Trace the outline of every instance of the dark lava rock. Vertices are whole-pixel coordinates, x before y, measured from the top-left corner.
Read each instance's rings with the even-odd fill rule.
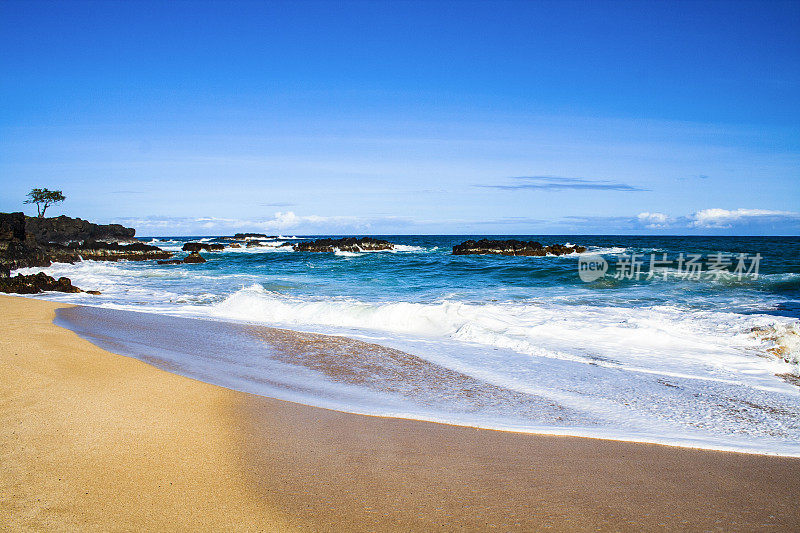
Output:
[[[203,263],[207,261],[196,251],[191,253],[182,260],[178,259],[167,260],[163,260],[156,262],[160,265],[176,265],[180,264]]]
[[[233,243],[228,246],[231,248],[241,248],[241,245],[237,243]]]
[[[260,241],[251,240],[246,243],[246,247],[249,248],[263,246],[265,244]]]
[[[101,295],[101,293],[100,291],[92,290],[91,290],[84,291],[84,292],[91,295]]]
[[[479,254],[483,255],[492,254],[510,256],[530,256],[561,255],[573,253],[582,253],[586,251],[586,247],[580,246],[569,247],[559,244],[545,246],[536,241],[502,240],[493,240],[483,239],[479,241],[469,240],[453,247],[453,255],[464,255]]]
[[[190,242],[184,244],[182,248],[183,251],[195,252],[204,251],[212,252],[224,250],[224,244],[208,244],[202,243]]]
[[[205,263],[206,259],[201,256],[198,251],[192,251],[190,255],[183,259],[183,262],[192,264],[195,263]]]
[[[22,212],[15,213],[0,213],[0,270],[33,267],[49,266],[53,262],[74,262],[85,259],[118,261],[116,260],[128,260],[168,259],[173,254],[154,246],[147,245],[133,239],[135,230],[118,225],[96,225],[80,219],[72,219],[68,217],[43,218],[26,217]],[[91,238],[77,239],[85,235],[94,235],[100,239]],[[119,244],[125,242],[131,244]]]
[[[121,244],[93,241],[87,241],[80,243],[72,243],[66,246],[62,245],[52,245],[46,248],[46,252],[51,260],[55,262],[75,262],[79,260],[99,260],[112,261],[125,260],[134,261],[168,259],[174,255],[157,247],[139,242],[125,245]]]
[[[275,239],[279,237],[274,235],[269,235],[258,233],[236,233],[232,238],[237,240],[254,239],[252,238],[259,239]]]
[[[0,213],[0,241],[4,241],[19,240],[23,241],[26,239],[25,222],[25,215],[21,212],[17,212],[13,213]]]
[[[0,292],[24,294],[33,294],[45,291],[56,291],[68,293],[78,293],[83,291],[72,285],[70,278],[62,277],[57,280],[41,272],[37,274],[27,275],[18,274],[17,276],[0,279]]]
[[[116,224],[104,225],[95,224],[79,218],[73,218],[62,216],[50,218],[26,217],[25,226],[25,232],[33,234],[38,244],[46,244],[55,243],[65,245],[72,243],[87,241],[99,241],[121,243],[134,243],[135,229]]]
[[[0,265],[11,270],[26,267],[45,267],[51,265],[51,259],[45,250],[35,245],[30,244],[26,241],[13,240],[11,241],[0,241]]]
[[[367,251],[390,250],[394,248],[393,244],[387,241],[366,237],[358,239],[353,237],[336,239],[321,239],[313,241],[301,242],[294,245],[294,251],[318,252],[333,252],[338,249],[342,251],[353,252]]]
[[[38,267],[49,266],[51,262],[44,250],[38,245],[33,235],[25,232],[25,215],[21,212],[13,213],[0,213],[0,271],[11,270],[24,267]]]

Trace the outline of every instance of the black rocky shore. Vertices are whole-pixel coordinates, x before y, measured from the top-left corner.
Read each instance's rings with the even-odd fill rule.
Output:
[[[259,233],[236,233],[233,237],[233,239],[238,240],[243,240],[255,238],[270,239],[274,239],[278,236],[270,236],[265,234]]]
[[[42,272],[36,274],[26,275],[21,274],[11,277],[0,277],[0,292],[6,293],[29,294],[34,294],[45,291],[55,291],[69,293],[78,293],[85,292],[99,296],[100,292],[91,290],[84,291],[77,287],[73,286],[69,278],[63,277],[56,279]]]
[[[489,254],[508,256],[540,256],[553,255],[557,256],[574,253],[583,253],[587,249],[582,246],[568,246],[557,244],[546,246],[536,241],[504,240],[494,240],[482,239],[478,241],[469,240],[453,247],[452,255],[491,255]]]
[[[10,270],[27,267],[48,267],[54,262],[73,263],[82,260],[101,260],[106,261],[168,259],[173,254],[157,247],[144,244],[134,238],[135,230],[117,224],[99,225],[81,219],[63,216],[50,218],[28,217],[21,212],[9,213],[0,213],[0,292],[13,292],[26,294],[54,290],[65,292],[84,292],[73,286],[68,278],[55,279],[42,273],[26,276],[20,275],[10,278]]]
[[[294,251],[311,252],[333,252],[337,250],[348,252],[373,251],[390,250],[394,249],[394,245],[388,241],[366,237],[361,238],[347,237],[348,238],[332,239],[328,238],[311,241],[299,242],[293,246]]]
[[[28,217],[21,212],[11,213],[0,213],[0,292],[12,292],[30,294],[43,291],[85,292],[71,284],[68,278],[55,279],[42,273],[10,277],[10,270],[27,267],[48,267],[54,262],[72,263],[83,260],[115,261],[122,260],[134,261],[155,260],[162,265],[203,263],[207,261],[199,252],[221,252],[227,246],[231,248],[266,246],[266,242],[260,240],[277,238],[258,233],[237,233],[233,237],[219,238],[223,243],[188,242],[184,244],[182,250],[190,253],[182,259],[172,259],[173,253],[135,240],[135,230],[118,224],[98,225],[81,219],[62,216],[50,218]],[[585,246],[546,245],[535,241],[503,240],[467,240],[453,247],[453,255],[475,254],[513,256],[532,256],[561,255],[586,252]],[[393,250],[395,245],[389,241],[367,237],[345,237],[336,239],[328,238],[281,244],[298,252],[332,253],[338,250],[348,252]]]
[[[210,244],[195,242],[188,242],[183,245],[182,249],[183,251],[196,252],[204,251],[211,252],[215,252],[224,250],[225,246],[224,244]]]
[[[51,218],[27,217],[21,212],[14,213],[0,213],[0,272],[25,267],[46,267],[55,262],[65,262],[72,263],[85,259],[114,261],[121,260],[137,260],[168,259],[173,254],[157,247],[144,244],[134,239],[135,230],[115,224],[109,225],[94,224],[78,218],[71,218],[63,216]]]

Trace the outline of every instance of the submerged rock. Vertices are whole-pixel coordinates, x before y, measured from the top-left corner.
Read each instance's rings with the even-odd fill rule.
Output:
[[[184,244],[182,248],[183,251],[195,252],[204,251],[212,252],[225,250],[223,244],[210,244],[193,242],[189,242]]]
[[[277,238],[277,236],[270,236],[265,234],[257,233],[236,233],[232,238],[240,240],[256,238],[256,239],[260,238],[265,239],[273,238]]]
[[[193,251],[187,256],[183,259],[161,260],[157,262],[160,265],[173,265],[184,264],[203,263],[207,260],[201,256],[198,251]]]
[[[228,246],[231,248],[241,248],[241,245],[237,243],[232,243]]]
[[[33,294],[46,291],[56,291],[68,293],[76,293],[83,292],[79,288],[72,285],[69,278],[63,277],[56,279],[42,272],[36,274],[26,275],[18,274],[17,276],[0,279],[0,292],[8,293],[29,294]]]
[[[206,259],[201,256],[198,251],[193,251],[187,257],[183,259],[183,263],[193,264],[198,263],[205,263]]]
[[[172,257],[172,253],[151,245],[144,244],[138,241],[132,244],[122,244],[92,241],[86,241],[81,243],[73,243],[67,246],[59,245],[52,245],[45,249],[48,256],[53,262],[75,262],[81,260],[93,260],[112,261],[125,260],[134,261],[166,259]]]
[[[477,254],[484,255],[491,254],[511,256],[539,256],[554,255],[558,256],[566,254],[586,252],[586,248],[582,246],[568,246],[557,244],[545,246],[536,241],[502,240],[494,240],[482,239],[478,241],[469,240],[453,247],[453,255],[466,255]]]
[[[317,252],[333,252],[337,250],[351,252],[369,251],[390,250],[394,249],[394,245],[388,241],[366,237],[358,239],[353,237],[336,239],[322,239],[297,243],[293,247],[294,251]]]

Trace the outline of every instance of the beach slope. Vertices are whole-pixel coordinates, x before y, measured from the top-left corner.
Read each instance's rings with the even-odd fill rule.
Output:
[[[106,352],[51,322],[58,303],[4,296],[0,298],[0,526],[13,530],[292,530],[530,530],[548,527],[558,530],[791,530],[800,528],[800,459],[718,452],[591,439],[517,434],[412,421],[353,415],[244,394],[164,372],[139,361]]]

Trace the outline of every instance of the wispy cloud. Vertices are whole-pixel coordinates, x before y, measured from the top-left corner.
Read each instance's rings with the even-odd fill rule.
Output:
[[[488,228],[494,226],[501,234],[507,227],[509,232],[536,232],[541,230],[590,234],[636,233],[713,234],[795,234],[800,231],[800,213],[796,212],[761,209],[731,209],[710,208],[684,215],[673,215],[656,211],[642,211],[635,215],[627,214],[612,216],[570,215],[555,219],[545,219],[521,216],[509,216],[482,220],[468,219],[427,220],[387,215],[357,216],[344,215],[332,216],[298,214],[293,211],[277,211],[270,217],[242,219],[238,218],[152,216],[136,218],[120,218],[108,221],[135,227],[138,235],[223,235],[243,231],[254,231],[275,234],[290,232],[297,235],[411,233],[422,228],[436,229],[443,224],[456,228],[455,233],[471,228]]]
[[[730,228],[737,224],[749,224],[780,223],[785,222],[800,221],[800,213],[784,211],[757,209],[742,209],[730,210],[718,208],[712,208],[699,211],[690,216],[690,226],[700,228]]]
[[[478,225],[509,225],[514,224],[527,225],[544,224],[548,222],[547,220],[527,217],[503,217],[500,218],[476,222],[471,224]]]
[[[258,204],[259,206],[266,207],[292,207],[296,205],[296,204],[288,202],[272,202],[270,203],[262,203]]]
[[[499,189],[502,190],[546,190],[550,191],[569,190],[595,190],[618,191],[646,191],[647,189],[628,184],[605,180],[582,178],[575,178],[551,176],[518,176],[509,178],[515,182],[508,184],[487,184],[477,185],[478,187]]]
[[[312,233],[333,234],[341,232],[366,232],[378,227],[390,224],[394,226],[407,226],[414,223],[409,219],[389,216],[379,217],[299,215],[292,211],[278,211],[270,218],[246,219],[215,217],[185,217],[157,216],[117,218],[114,222],[137,228],[137,234],[184,235],[215,234],[226,233],[244,230],[256,230],[270,232],[293,231],[311,234]]]
[[[716,230],[753,231],[760,233],[776,228],[782,232],[800,229],[800,213],[796,212],[760,209],[751,209],[741,208],[732,210],[717,208],[708,208],[687,215],[673,216],[660,212],[641,212],[635,216],[565,216],[560,220],[564,223],[581,230],[600,227],[618,231],[637,230],[668,230],[676,232],[693,234],[705,230],[716,232]]]

